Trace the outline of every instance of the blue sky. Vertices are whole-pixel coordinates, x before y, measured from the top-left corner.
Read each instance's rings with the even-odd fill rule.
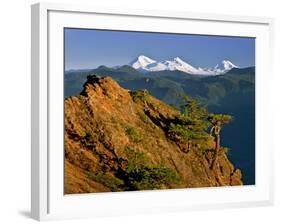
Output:
[[[195,67],[212,67],[225,59],[229,60],[240,67],[246,67],[255,65],[255,38],[249,38],[231,37],[215,36],[171,34],[136,32],[115,31],[80,29],[75,29],[65,28],[65,70],[95,68],[101,65],[112,66],[128,64],[138,56],[142,54],[158,61],[168,60],[178,56]]]

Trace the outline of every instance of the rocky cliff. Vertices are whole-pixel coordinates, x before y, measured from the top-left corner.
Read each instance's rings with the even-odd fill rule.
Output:
[[[65,99],[65,194],[78,193],[101,192],[136,190],[182,188],[241,185],[242,183],[240,170],[234,167],[227,157],[226,151],[222,149],[219,154],[215,168],[210,169],[215,143],[213,137],[209,137],[199,144],[188,143],[184,144],[169,136],[169,126],[180,115],[179,111],[155,98],[146,91],[139,91],[133,92],[122,88],[114,81],[108,77],[101,78],[93,75],[89,76],[82,92],[79,96],[75,96]]]

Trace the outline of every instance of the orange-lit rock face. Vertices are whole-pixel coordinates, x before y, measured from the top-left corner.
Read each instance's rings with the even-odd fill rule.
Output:
[[[136,152],[135,157],[145,157],[144,161],[143,172],[151,178],[158,175],[155,179],[149,179],[149,184],[142,183],[144,187],[153,186],[160,189],[235,185],[242,185],[241,172],[234,168],[223,151],[219,155],[217,166],[213,170],[209,169],[214,143],[212,137],[199,144],[192,144],[187,151],[186,146],[168,138],[167,129],[171,121],[179,115],[178,111],[150,95],[146,91],[132,92],[122,88],[110,78],[101,78],[92,76],[85,84],[81,95],[70,97],[65,100],[65,194],[133,190],[128,184],[128,166],[133,162],[127,150]],[[159,183],[155,182],[157,178],[161,179],[164,174],[166,179]],[[178,176],[176,181],[172,180],[171,174]],[[201,148],[206,149],[203,154]],[[132,158],[137,160],[140,158]]]

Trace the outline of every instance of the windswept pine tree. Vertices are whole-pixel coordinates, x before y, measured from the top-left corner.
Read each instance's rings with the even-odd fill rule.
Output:
[[[184,96],[183,99],[184,103],[182,111],[179,116],[174,119],[171,123],[169,129],[169,134],[170,138],[175,140],[183,144],[185,144],[188,146],[182,151],[188,152],[192,146],[196,145],[197,147],[201,147],[201,143],[206,140],[209,136],[207,132],[208,126],[209,128],[209,123],[207,119],[208,115],[208,111],[194,99],[193,99],[188,96]]]
[[[229,115],[223,114],[210,114],[208,117],[208,119],[212,126],[210,131],[210,135],[214,135],[215,139],[215,143],[216,143],[215,147],[215,151],[214,158],[211,165],[211,169],[213,169],[215,165],[216,167],[218,155],[221,148],[220,141],[220,133],[223,125],[227,124],[233,120],[233,117]]]

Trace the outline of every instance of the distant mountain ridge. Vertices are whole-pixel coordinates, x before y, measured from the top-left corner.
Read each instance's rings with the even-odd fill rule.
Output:
[[[230,155],[230,159],[234,162],[235,166],[241,168],[243,175],[243,181],[246,185],[255,183],[255,146],[255,137],[254,133],[255,125],[255,67],[241,68],[233,68],[227,72],[221,75],[195,75],[177,70],[169,70],[149,72],[141,72],[128,65],[112,68],[101,66],[90,71],[75,71],[65,72],[64,81],[65,93],[65,97],[79,95],[83,89],[83,85],[87,80],[87,75],[95,74],[103,77],[109,76],[119,83],[121,87],[132,90],[147,89],[151,95],[169,104],[178,106],[182,105],[182,95],[188,95],[198,100],[207,106],[210,111],[218,113],[226,113],[234,116],[235,122],[225,127],[222,137],[225,139],[225,143],[232,149],[239,152]],[[235,140],[233,140],[233,133],[235,133]]]
[[[163,71],[167,70],[172,71],[176,70],[195,75],[219,75],[224,74],[234,68],[239,68],[239,67],[228,60],[224,60],[219,64],[218,64],[212,68],[201,68],[199,67],[197,68],[186,62],[180,58],[179,57],[175,57],[175,58],[171,60],[167,60],[160,62],[159,62],[144,55],[140,55],[133,61],[128,65],[132,66],[135,69],[142,72],[148,72]]]

